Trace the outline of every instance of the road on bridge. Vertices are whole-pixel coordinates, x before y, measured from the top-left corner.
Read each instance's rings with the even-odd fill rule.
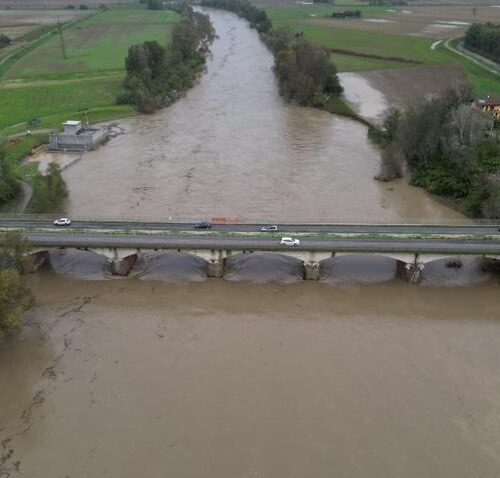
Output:
[[[412,225],[398,224],[285,224],[273,223],[278,225],[280,232],[289,234],[298,233],[331,233],[348,234],[352,233],[381,234],[443,234],[474,235],[479,236],[500,234],[500,225],[496,224],[484,225],[473,224],[469,225],[432,225],[416,224]],[[90,229],[125,231],[159,231],[172,232],[193,231],[196,223],[143,222],[119,221],[92,221],[74,220],[71,226],[71,230],[78,229]],[[52,220],[32,219],[0,218],[0,228],[37,229],[54,228]],[[211,230],[217,232],[260,232],[261,224],[223,224],[213,223]]]
[[[377,240],[358,238],[349,239],[341,238],[302,238],[299,246],[290,246],[280,245],[279,237],[267,237],[235,236],[231,237],[202,235],[171,235],[147,234],[100,234],[85,232],[43,232],[25,232],[24,236],[36,247],[106,248],[114,248],[182,250],[198,249],[211,250],[266,251],[284,252],[293,250],[303,251],[360,252],[376,253],[399,252],[459,255],[463,254],[472,255],[500,255],[500,240],[486,239],[482,240],[460,239],[381,239]]]

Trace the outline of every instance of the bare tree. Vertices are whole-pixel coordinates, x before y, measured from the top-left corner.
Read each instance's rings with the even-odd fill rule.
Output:
[[[461,104],[451,112],[451,123],[454,135],[460,147],[468,146],[474,143],[483,137],[486,131],[492,128],[492,119],[478,109],[466,104]]]

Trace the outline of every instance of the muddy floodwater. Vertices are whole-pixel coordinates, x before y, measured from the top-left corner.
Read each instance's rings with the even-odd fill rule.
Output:
[[[0,432],[4,467],[15,477],[62,477],[81,478],[102,476],[133,478],[140,476],[198,477],[381,478],[411,477],[496,478],[500,475],[500,365],[498,280],[467,287],[417,287],[398,281],[372,285],[336,287],[319,283],[277,284],[244,284],[213,280],[201,283],[169,284],[141,281],[71,281],[49,272],[30,279],[39,304],[30,314],[22,336],[0,352]]]
[[[178,254],[142,253],[129,278],[111,279],[105,258],[88,251],[51,251],[51,265],[28,278],[36,301],[19,336],[0,344],[0,478],[138,478],[496,478],[500,477],[500,276],[484,272],[480,258],[467,258],[451,267],[445,259],[426,264],[421,285],[410,285],[397,277],[395,260],[378,256],[343,256],[324,262],[321,282],[302,282],[298,261],[270,253],[231,257],[224,280],[206,279],[202,260]],[[158,114],[124,122],[127,132],[65,170],[72,216],[131,218],[226,218],[311,221],[465,221],[460,216],[421,191],[401,183],[381,184],[371,179],[378,169],[379,153],[366,139],[366,129],[360,124],[318,111],[284,104],[277,93],[270,56],[253,31],[230,13],[210,12],[218,34],[207,71],[185,98]],[[371,87],[356,77],[342,79],[353,102],[367,115],[379,116],[380,107],[364,104]]]

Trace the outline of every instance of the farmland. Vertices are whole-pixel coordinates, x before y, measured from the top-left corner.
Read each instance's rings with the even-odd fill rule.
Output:
[[[124,77],[124,59],[130,45],[147,40],[155,40],[165,45],[170,37],[171,28],[178,18],[172,11],[149,11],[136,5],[115,7],[107,11],[92,11],[91,15],[63,30],[67,59],[62,58],[60,40],[57,34],[50,35],[12,64],[0,77],[0,136],[26,129],[26,121],[35,118],[42,118],[41,128],[52,127],[71,117],[81,118],[83,110],[89,110],[90,121],[100,120],[132,114],[131,106],[115,106],[115,99]],[[27,15],[33,15],[33,11],[23,11]]]
[[[375,78],[378,86],[382,85],[388,99],[400,104],[402,91],[406,89],[409,101],[421,96],[438,87],[449,85],[458,79],[468,79],[478,95],[492,93],[500,96],[500,83],[496,77],[475,64],[447,50],[438,42],[451,37],[462,35],[472,22],[495,21],[500,23],[500,8],[484,5],[474,8],[469,5],[444,5],[380,6],[354,5],[345,6],[338,2],[334,5],[314,5],[266,4],[261,6],[267,11],[275,27],[286,26],[304,34],[304,38],[333,50],[332,58],[340,72],[359,72],[366,75],[366,79]],[[361,19],[335,19],[326,17],[334,11],[342,11],[346,9],[362,11]],[[391,97],[391,89],[398,93]]]
[[[122,72],[124,67],[124,59],[130,45],[142,42],[146,39],[165,44],[170,34],[170,29],[178,16],[172,11],[163,11],[157,12],[142,10],[119,9],[103,12],[82,21],[75,27],[65,31],[64,38],[68,59],[62,59],[59,37],[55,36],[34,51],[29,53],[14,65],[4,77],[6,79],[35,78],[39,79],[45,77],[56,78],[60,75],[66,78],[70,75],[79,74],[88,75],[111,71]]]

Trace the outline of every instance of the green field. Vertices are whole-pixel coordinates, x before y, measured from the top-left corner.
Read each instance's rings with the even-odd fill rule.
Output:
[[[107,120],[132,114],[134,110],[129,106],[117,106],[115,102],[125,74],[124,62],[129,46],[148,40],[155,40],[165,45],[169,40],[173,25],[179,18],[176,13],[169,11],[150,11],[137,6],[120,7],[96,14],[64,29],[64,38],[68,59],[62,59],[59,35],[52,35],[35,48],[29,50],[5,71],[0,83],[0,137],[28,129],[26,122],[34,118],[42,118],[42,123],[38,128],[48,128],[58,126],[66,119],[82,119],[82,110],[89,110],[89,121]]]
[[[4,88],[0,90],[0,131],[11,125],[15,125],[34,118],[44,118],[51,115],[77,112],[81,110],[101,107],[115,104],[116,92],[120,87],[122,80],[118,79],[96,81],[89,80],[75,83],[13,88]],[[43,122],[41,127],[47,127],[47,123]]]
[[[304,36],[313,42],[329,48],[338,48],[371,55],[385,57],[396,57],[421,62],[427,64],[443,63],[449,61],[449,57],[438,50],[431,50],[432,39],[413,37],[384,33],[363,31],[346,28],[333,28],[331,27],[299,23],[292,25],[294,29],[304,32]]]
[[[431,50],[432,39],[428,38],[402,35],[390,33],[359,30],[354,28],[346,27],[342,24],[343,20],[329,20],[321,17],[335,10],[343,10],[332,5],[324,6],[276,6],[265,8],[275,27],[287,26],[298,32],[302,32],[306,38],[315,43],[329,48],[340,49],[373,56],[375,58],[365,58],[346,55],[336,56],[335,61],[339,71],[355,71],[377,69],[390,69],[410,65],[384,60],[384,58],[399,58],[428,64],[445,63],[451,61],[449,55],[439,50]],[[349,9],[358,9],[362,11],[364,18],[374,18],[387,14],[387,6],[353,6]]]
[[[124,69],[124,59],[130,46],[146,40],[155,40],[162,44],[166,44],[172,26],[179,17],[176,13],[169,11],[154,11],[130,9],[119,9],[99,13],[81,22],[77,26],[64,30],[64,39],[68,59],[62,59],[59,35],[55,35],[39,47],[26,55],[9,69],[3,79],[42,79],[48,76],[54,79],[58,74],[64,77],[77,73],[92,74],[120,70]]]

